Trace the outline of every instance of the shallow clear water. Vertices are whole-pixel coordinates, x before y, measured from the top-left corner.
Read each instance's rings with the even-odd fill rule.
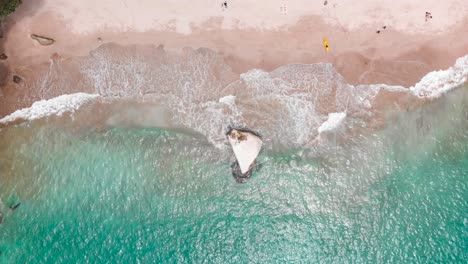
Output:
[[[462,263],[467,261],[468,221],[468,99],[466,89],[462,88],[435,102],[399,116],[385,128],[374,133],[356,137],[342,144],[331,144],[318,149],[290,149],[274,152],[267,147],[258,158],[261,167],[246,184],[237,184],[231,176],[230,165],[232,159],[229,150],[220,149],[194,135],[158,128],[110,127],[106,130],[71,126],[75,120],[67,117],[7,127],[0,130],[0,193],[3,222],[0,226],[0,262],[8,263],[241,263],[311,262],[326,263],[402,263],[431,262]],[[20,206],[15,211],[7,208],[19,202]]]

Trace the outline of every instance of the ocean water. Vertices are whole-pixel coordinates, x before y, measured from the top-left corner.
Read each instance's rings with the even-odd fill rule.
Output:
[[[230,163],[234,160],[228,148],[219,148],[194,133],[164,128],[110,125],[100,129],[91,125],[77,126],[78,119],[89,114],[86,106],[74,114],[23,123],[2,128],[0,132],[0,193],[3,222],[0,226],[0,263],[345,263],[466,263],[468,256],[468,89],[462,87],[430,103],[393,117],[385,127],[341,142],[330,142],[319,148],[289,148],[278,150],[267,146],[257,159],[261,167],[246,184],[237,184],[231,175]],[[15,210],[8,208],[20,204]]]
[[[466,84],[468,56],[461,58],[450,70],[428,74],[417,86],[408,88],[380,85],[349,85],[328,63],[287,65],[270,72],[253,70],[240,75],[234,74],[219,55],[207,49],[187,50],[180,54],[172,54],[155,47],[120,47],[103,45],[85,58],[52,62],[45,71],[26,84],[34,100],[55,98],[19,112],[14,118],[25,119],[9,123],[0,118],[0,263],[428,263],[467,263],[468,257],[468,90]],[[260,167],[246,183],[239,184],[232,178],[230,165],[235,159],[225,137],[226,128],[232,125],[249,127],[263,135],[264,147],[257,160]],[[329,121],[330,112],[344,117],[340,124],[328,124],[335,130],[319,133],[319,127]],[[78,91],[90,93],[55,97]]]

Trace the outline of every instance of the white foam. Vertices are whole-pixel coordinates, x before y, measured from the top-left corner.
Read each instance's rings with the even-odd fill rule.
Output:
[[[346,111],[349,124],[365,125],[377,115],[373,108],[377,97],[383,90],[391,92],[414,94],[420,96],[434,96],[444,90],[455,88],[459,83],[466,81],[467,57],[460,58],[451,69],[430,73],[412,88],[382,84],[353,86],[346,83],[345,79],[337,73],[332,64],[325,63],[309,64],[291,64],[280,67],[270,72],[256,69],[240,74],[240,78],[235,80],[230,71],[218,54],[208,49],[193,50],[184,54],[166,53],[174,59],[154,62],[136,54],[128,53],[123,59],[113,60],[112,51],[104,48],[94,52],[88,62],[82,64],[82,72],[88,76],[91,84],[103,98],[133,99],[138,100],[161,102],[171,115],[170,124],[187,127],[204,134],[211,143],[222,148],[226,147],[224,134],[230,124],[251,127],[264,134],[274,140],[274,144],[295,147],[304,146],[320,133],[334,128],[335,114]],[[221,68],[225,78],[212,70]],[[337,112],[328,117],[324,113]]]
[[[225,96],[219,99],[219,102],[222,103],[227,104],[225,105],[231,106],[235,105],[235,102],[236,96],[232,95],[229,95]]]
[[[74,112],[83,105],[96,99],[101,96],[96,94],[78,93],[72,94],[65,94],[48,100],[44,100],[38,101],[33,103],[31,107],[21,109],[16,111],[11,114],[0,119],[0,124],[3,123],[3,124],[8,123],[14,121],[18,119],[30,120],[34,120],[42,118],[53,115],[61,115],[67,112]]]
[[[331,113],[328,115],[328,119],[323,123],[317,129],[319,133],[335,131],[337,129],[342,126],[346,117],[346,112],[340,112],[336,113]]]
[[[436,71],[431,72],[426,75],[414,86],[409,88],[415,95],[421,98],[436,98],[468,81],[468,55],[465,56],[457,59],[455,65],[446,70]]]

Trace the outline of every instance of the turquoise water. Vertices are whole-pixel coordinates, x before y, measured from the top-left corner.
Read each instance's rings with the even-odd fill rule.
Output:
[[[3,128],[0,134],[1,160],[0,193],[3,222],[0,226],[0,263],[291,263],[466,263],[468,256],[468,111],[466,89],[397,118],[388,127],[373,134],[365,135],[344,144],[317,150],[290,149],[281,152],[263,151],[259,158],[260,168],[246,184],[237,184],[231,176],[229,154],[192,135],[158,128],[109,127],[105,130],[79,129],[64,125],[75,121],[69,118],[59,122],[53,118],[47,121]],[[20,206],[14,211],[7,208],[19,202]]]

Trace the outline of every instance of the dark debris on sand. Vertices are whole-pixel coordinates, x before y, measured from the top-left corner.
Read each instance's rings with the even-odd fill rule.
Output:
[[[432,19],[432,14],[431,13],[426,11],[425,14],[425,19],[426,23],[429,19]]]
[[[20,76],[16,75],[14,75],[13,78],[13,82],[17,84],[21,83],[22,79]]]

